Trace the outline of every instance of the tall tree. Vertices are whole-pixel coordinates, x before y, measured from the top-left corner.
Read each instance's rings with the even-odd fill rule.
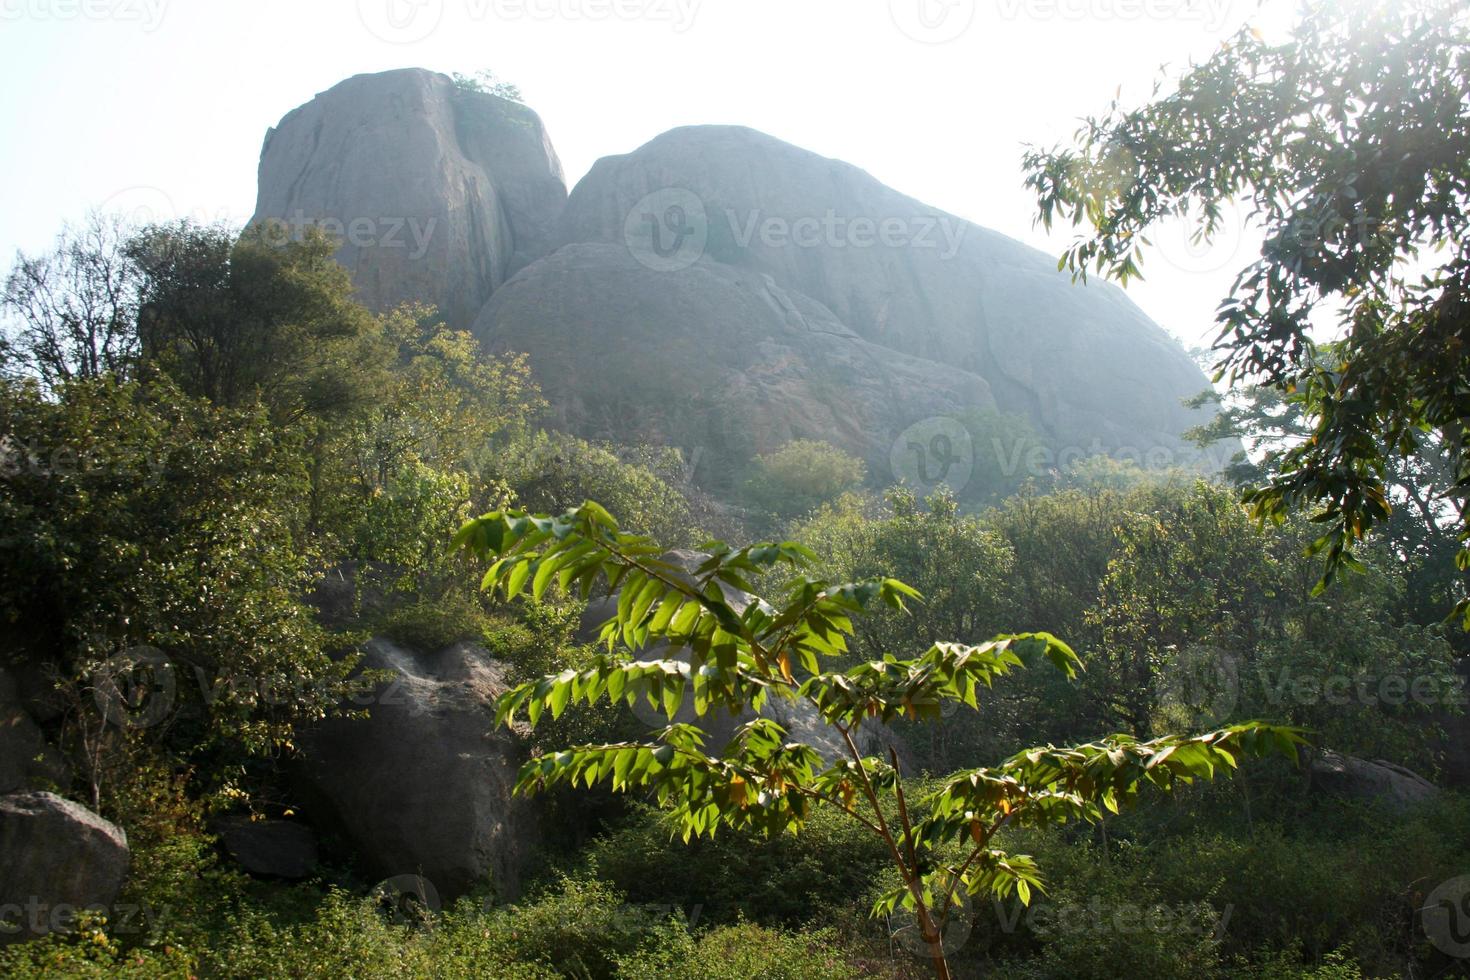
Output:
[[[1325,531],[1312,547],[1327,557],[1323,586],[1340,567],[1354,565],[1353,545],[1389,518],[1394,506],[1385,485],[1389,458],[1414,456],[1428,436],[1446,448],[1452,483],[1434,504],[1452,514],[1461,532],[1460,567],[1470,567],[1464,499],[1470,484],[1470,241],[1466,200],[1470,191],[1470,12],[1460,0],[1410,0],[1392,5],[1356,0],[1309,0],[1288,39],[1274,44],[1249,26],[1179,79],[1175,90],[1138,109],[1124,110],[1115,101],[1104,115],[1086,119],[1072,146],[1028,151],[1024,162],[1043,225],[1064,220],[1090,229],[1068,247],[1059,264],[1084,278],[1089,269],[1124,281],[1138,277],[1149,228],[1170,216],[1192,216],[1203,240],[1219,231],[1225,204],[1242,197],[1265,238],[1260,257],[1241,272],[1218,312],[1218,377],[1262,384],[1299,397],[1311,436],[1285,452],[1266,481],[1246,495],[1258,517],[1278,519],[1291,508],[1311,508]],[[1316,342],[1316,329],[1330,322],[1340,336],[1331,346]],[[1470,626],[1470,601],[1458,604]]]
[[[9,373],[37,378],[48,390],[70,380],[96,378],[108,372],[123,377],[134,365],[138,351],[136,319],[141,281],[138,269],[125,250],[130,231],[118,217],[93,212],[79,228],[64,227],[49,253],[30,257],[20,252],[0,294],[0,309],[7,322],[3,343]]]
[[[144,357],[170,374],[186,391],[223,407],[242,407],[262,401],[279,424],[342,415],[372,399],[378,376],[392,353],[371,313],[354,301],[347,272],[333,260],[335,242],[314,230],[300,240],[279,242],[264,228],[251,228],[238,235],[230,227],[182,222],[146,228],[129,243],[129,253],[141,269],[143,289],[138,319]]]

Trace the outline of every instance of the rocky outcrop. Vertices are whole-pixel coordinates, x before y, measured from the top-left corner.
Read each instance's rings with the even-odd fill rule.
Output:
[[[1400,810],[1436,797],[1439,791],[1434,785],[1417,774],[1401,766],[1382,760],[1371,761],[1324,750],[1310,762],[1309,771],[1314,787],[1331,794],[1357,800],[1379,802]]]
[[[526,749],[512,732],[494,726],[494,700],[508,687],[506,670],[479,647],[462,643],[433,654],[415,652],[377,638],[367,645],[361,667],[389,672],[390,677],[371,698],[355,703],[369,712],[367,719],[332,718],[306,736],[301,788],[313,811],[342,832],[378,876],[422,875],[449,901],[488,880],[501,898],[518,894],[522,865],[537,838],[529,802],[510,795]]]
[[[233,816],[222,819],[216,829],[225,851],[246,871],[255,875],[299,881],[312,875],[318,865],[318,846],[316,836],[309,827],[291,821],[271,819],[257,820],[242,816]]]
[[[366,303],[379,310],[406,300],[434,302],[452,326],[470,326],[490,351],[524,351],[563,426],[585,437],[670,444],[701,452],[703,478],[734,478],[750,457],[796,438],[822,438],[866,458],[877,481],[912,477],[893,461],[929,439],[902,441],[914,426],[994,411],[1023,416],[1042,438],[1041,446],[973,448],[1007,453],[1001,467],[1047,467],[1033,461],[1108,453],[1159,465],[1200,465],[1200,453],[1181,434],[1204,418],[1180,403],[1208,387],[1205,377],[1178,345],[1111,284],[1074,285],[1051,257],[890,189],[862,171],[743,127],[701,126],[674,129],[626,155],[602,158],[567,198],[559,164],[538,117],[519,103],[461,89],[444,75],[410,69],[350,78],[287,115],[264,142],[256,219],[332,223],[345,240],[338,254]]]
[[[47,742],[40,728],[29,712],[16,679],[9,670],[0,668],[0,793],[7,793],[46,784],[64,784],[66,780],[66,765],[59,752]]]
[[[764,449],[796,436],[822,437],[868,457],[882,476],[894,437],[927,416],[999,409],[1029,417],[1054,451],[1125,453],[1167,464],[1189,463],[1198,456],[1180,435],[1202,419],[1179,402],[1207,388],[1207,380],[1178,345],[1111,284],[1074,285],[1047,255],[898,193],[851,165],[830,160],[747,128],[702,125],[667,132],[629,155],[602,159],[573,191],[559,224],[560,251],[527,268],[491,299],[474,329],[488,347],[528,351],[539,378],[568,425],[585,432],[658,440],[671,435],[719,454]],[[666,432],[669,418],[716,427],[715,432]],[[746,434],[748,445],[730,445],[728,429]]]
[[[85,807],[47,792],[0,795],[0,942],[25,940],[71,927],[81,911],[109,912],[126,876],[130,857],[124,832]]]
[[[350,271],[362,302],[379,311],[407,301],[433,302],[450,325],[466,329],[494,289],[518,268],[546,253],[566,192],[561,166],[539,117],[524,105],[487,94],[460,89],[446,76],[416,68],[350,77],[287,115],[267,134],[261,154],[255,222],[275,218],[292,235],[312,223],[343,239],[336,258]]]
[[[589,436],[627,441],[631,432],[648,441],[685,447],[700,446],[709,454],[740,461],[796,438],[823,438],[869,456],[887,455],[891,436],[916,420],[938,414],[956,414],[968,407],[995,408],[988,384],[979,375],[882,348],[854,334],[820,303],[780,286],[768,275],[704,259],[676,272],[647,268],[621,245],[571,245],[522,271],[493,296],[474,328],[493,349],[529,351],[536,374],[564,425]]]

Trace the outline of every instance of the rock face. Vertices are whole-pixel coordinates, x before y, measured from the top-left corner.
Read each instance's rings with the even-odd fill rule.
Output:
[[[107,909],[115,899],[127,873],[130,856],[124,831],[86,808],[50,793],[14,793],[0,798],[0,942],[24,940],[68,928],[83,909]]]
[[[60,784],[66,782],[66,767],[60,753],[47,743],[40,728],[27,710],[16,680],[9,671],[0,667],[0,794],[31,788],[36,782]]]
[[[315,223],[344,240],[336,258],[350,271],[363,303],[378,311],[411,300],[436,304],[448,324],[466,329],[494,289],[513,272],[550,249],[552,228],[567,195],[561,166],[538,116],[525,106],[494,96],[460,89],[446,76],[416,68],[351,77],[286,115],[266,136],[261,156],[255,221],[277,219],[297,235],[305,223]]]
[[[975,445],[972,453],[1006,453],[1002,466],[1047,469],[1055,459],[1107,453],[1159,465],[1195,465],[1200,455],[1180,434],[1204,418],[1179,403],[1207,388],[1207,380],[1179,346],[1111,284],[1074,285],[1049,256],[892,190],[854,166],[825,158],[747,128],[705,125],[672,130],[631,153],[601,159],[568,198],[559,163],[538,117],[520,104],[460,89],[444,75],[409,69],[352,77],[287,115],[265,138],[255,219],[326,223],[345,239],[338,254],[367,305],[380,310],[406,300],[433,302],[453,327],[471,326],[488,350],[525,352],[563,427],[590,437],[669,444],[702,453],[704,482],[717,489],[751,458],[796,438],[825,439],[865,458],[878,482],[912,476],[893,460],[929,439],[903,441],[914,425],[958,426],[969,413],[1008,413],[1024,417],[1042,440],[1023,449]]]
[[[377,638],[367,645],[363,667],[390,671],[393,678],[379,689],[365,720],[331,719],[306,737],[303,789],[356,847],[370,867],[383,878],[409,874],[424,876],[448,902],[488,879],[499,896],[512,897],[518,892],[521,865],[537,837],[528,802],[510,795],[526,749],[512,733],[494,727],[494,700],[507,688],[506,669],[473,644],[459,644],[426,656]]]
[[[1326,750],[1311,761],[1310,770],[1313,784],[1324,791],[1354,799],[1382,802],[1396,809],[1402,809],[1435,797],[1439,791],[1433,784],[1406,768],[1382,760],[1370,761]]]
[[[230,817],[221,821],[218,830],[221,843],[232,858],[251,874],[294,880],[307,878],[315,871],[318,861],[318,848],[315,834],[304,825],[284,820],[252,820],[247,817]]]
[[[475,329],[492,348],[530,352],[535,371],[565,426],[591,437],[630,441],[630,435],[660,444],[704,447],[705,453],[740,461],[796,438],[823,438],[870,457],[887,455],[892,436],[919,418],[997,406],[986,381],[976,374],[883,348],[856,335],[819,302],[781,286],[769,275],[704,259],[676,272],[649,269],[620,244],[571,244],[522,271],[492,296]]]
[[[1176,343],[1110,284],[1075,285],[1041,252],[906,197],[855,168],[744,128],[701,126],[673,130],[627,155],[602,159],[573,191],[559,224],[559,251],[523,270],[491,298],[474,331],[492,349],[526,351],[551,401],[573,429],[656,439],[671,435],[714,452],[761,451],[797,435],[829,439],[887,469],[888,449],[902,430],[928,416],[998,410],[1027,416],[1054,450],[1152,455],[1155,462],[1188,463],[1197,457],[1179,435],[1202,419],[1179,402],[1207,388],[1206,378]],[[666,433],[671,417],[715,431]],[[731,429],[740,431],[749,445],[731,442]]]

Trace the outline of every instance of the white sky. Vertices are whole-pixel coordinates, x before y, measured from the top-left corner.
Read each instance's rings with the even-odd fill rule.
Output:
[[[188,215],[244,221],[253,210],[258,153],[265,131],[287,112],[348,75],[408,66],[471,73],[486,67],[517,86],[546,122],[572,185],[599,156],[626,152],[673,126],[702,123],[744,124],[858,166],[903,192],[1058,255],[1069,236],[1062,230],[1050,240],[1032,225],[1034,203],[1021,185],[1023,143],[1051,144],[1072,134],[1079,116],[1102,111],[1120,85],[1124,103],[1146,100],[1159,68],[1205,57],[1246,19],[1278,26],[1292,13],[1284,0],[1261,11],[1256,0],[0,0],[0,264],[7,268],[16,249],[44,249],[62,224],[96,205],[161,218]],[[1190,347],[1208,334],[1214,307],[1256,244],[1237,230],[1205,255],[1193,254],[1176,228],[1128,292],[1147,312]]]

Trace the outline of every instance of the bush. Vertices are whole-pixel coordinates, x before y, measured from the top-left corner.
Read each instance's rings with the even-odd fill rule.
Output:
[[[814,440],[797,440],[788,443],[771,454],[755,457],[755,474],[747,485],[747,492],[756,506],[782,517],[791,517],[810,512],[822,504],[834,501],[844,493],[862,484],[867,470],[863,461],[825,442]]]

